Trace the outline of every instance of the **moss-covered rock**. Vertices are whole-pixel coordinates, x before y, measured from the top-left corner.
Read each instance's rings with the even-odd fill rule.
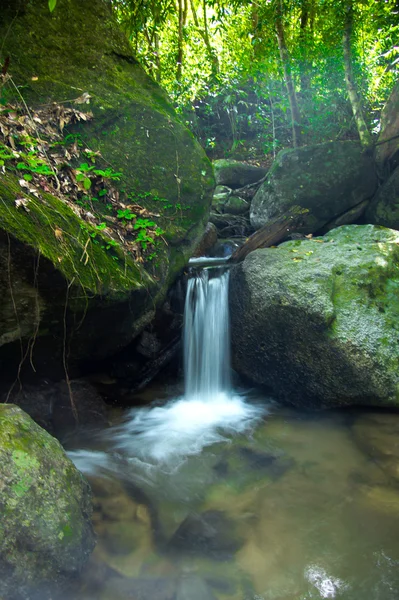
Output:
[[[89,486],[82,476],[65,454],[59,443],[37,425],[21,410],[13,405],[0,405],[0,597],[10,600],[30,598],[46,600],[63,586],[67,580],[79,573],[94,547],[95,539],[90,519],[91,513],[91,498]]]
[[[294,404],[301,406],[324,407],[352,404],[368,404],[393,407],[399,404],[399,233],[393,230],[367,225],[348,225],[333,230],[322,238],[287,242],[276,248],[258,250],[250,254],[243,263],[232,269],[230,295],[234,367],[255,382],[270,386],[275,394]]]
[[[367,209],[365,217],[367,222],[399,230],[399,168],[398,166],[389,178],[378,190],[375,196],[372,200]]]
[[[254,166],[243,162],[231,159],[220,159],[214,161],[213,164],[214,172],[217,185],[229,186],[231,188],[238,188],[259,181],[267,172],[266,168]]]
[[[328,142],[292,150],[283,150],[278,154],[265,182],[260,187],[252,200],[250,212],[251,224],[257,230],[271,219],[282,216],[295,205],[308,210],[304,233],[317,231],[330,221],[373,195],[376,189],[377,181],[374,164],[372,158],[363,154],[360,145],[354,142]]]
[[[43,191],[38,198],[31,196],[27,212],[13,203],[21,192],[17,179],[7,169],[0,179],[0,226],[3,231],[1,290],[6,297],[5,318],[0,317],[0,338],[4,344],[14,339],[46,336],[58,353],[64,336],[64,303],[68,294],[67,321],[74,323],[75,335],[70,345],[70,357],[105,356],[126,345],[151,317],[158,302],[163,298],[167,288],[187,261],[200,237],[207,221],[213,183],[212,168],[202,149],[187,129],[180,123],[165,93],[143,70],[134,57],[127,39],[114,20],[108,3],[104,0],[83,3],[78,0],[58,0],[54,11],[50,13],[47,0],[14,2],[7,0],[2,5],[0,28],[3,57],[10,56],[9,71],[18,90],[10,83],[6,89],[9,99],[37,107],[51,102],[66,103],[86,93],[91,96],[89,109],[93,112],[93,119],[65,129],[65,134],[79,135],[83,146],[100,153],[104,164],[123,174],[118,186],[135,203],[139,203],[156,216],[157,223],[165,232],[156,247],[152,261],[145,266],[139,265],[116,249],[106,250],[98,231],[96,241],[88,239],[93,230],[57,198]],[[35,257],[40,256],[39,268],[32,267]],[[13,294],[9,289],[11,262]],[[42,280],[43,286],[37,290],[37,280]]]

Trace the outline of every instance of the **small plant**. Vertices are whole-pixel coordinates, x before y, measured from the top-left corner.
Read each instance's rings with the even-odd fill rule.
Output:
[[[136,214],[131,212],[130,209],[126,208],[127,209],[119,209],[117,212],[117,218],[120,219],[127,221],[129,221],[135,219],[137,215]]]

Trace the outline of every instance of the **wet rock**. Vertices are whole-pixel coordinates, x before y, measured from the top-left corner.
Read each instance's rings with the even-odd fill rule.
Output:
[[[103,427],[108,425],[107,408],[102,398],[95,388],[87,381],[81,379],[70,381],[70,389],[65,381],[55,383],[44,381],[37,385],[25,385],[20,389],[16,388],[10,399],[14,403],[18,405],[36,421],[43,428],[60,439],[64,437],[65,433],[75,430],[79,427],[85,428],[90,427]]]
[[[258,167],[242,162],[230,159],[220,159],[213,162],[214,173],[217,186],[218,185],[227,186],[231,188],[238,188],[257,182],[267,173],[267,169],[262,167]]]
[[[212,256],[217,257],[227,257],[232,255],[235,250],[239,247],[239,243],[235,240],[230,240],[219,240],[213,249]]]
[[[193,254],[194,257],[198,257],[207,255],[211,250],[217,241],[218,234],[217,233],[217,228],[213,223],[209,222],[208,223],[199,243],[196,248]]]
[[[173,536],[169,543],[170,549],[181,552],[209,556],[217,560],[224,560],[232,556],[241,546],[243,542],[235,532],[234,524],[222,511],[210,510],[200,514],[192,514],[187,517],[179,527]]]
[[[95,545],[95,537],[90,519],[92,510],[90,489],[88,484],[66,455],[59,443],[40,427],[16,405],[1,405],[0,413],[0,597],[10,600],[25,598],[46,599],[57,592],[71,579],[77,576],[88,559]]]

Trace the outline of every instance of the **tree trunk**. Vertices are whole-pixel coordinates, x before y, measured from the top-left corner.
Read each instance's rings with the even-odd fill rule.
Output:
[[[265,225],[249,237],[247,241],[230,256],[229,262],[235,263],[244,260],[249,253],[261,247],[268,247],[279,243],[283,241],[290,235],[298,230],[303,228],[306,224],[307,218],[309,211],[298,207],[293,207],[282,216],[272,219]]]
[[[369,149],[373,143],[372,138],[364,118],[362,106],[361,98],[358,92],[353,72],[352,63],[351,43],[353,23],[353,1],[351,0],[346,4],[345,11],[345,19],[343,35],[343,50],[344,60],[345,78],[347,90],[359,136],[361,144],[364,149]]]
[[[210,61],[212,73],[212,77],[214,78],[218,75],[220,70],[218,58],[210,42],[209,37],[207,21],[206,6],[206,1],[204,0],[202,6],[203,10],[204,26],[203,28],[200,26],[194,2],[194,0],[190,0],[191,11],[196,28],[199,34],[202,38],[205,44],[209,61]]]
[[[176,61],[177,65],[176,74],[176,80],[180,82],[181,81],[183,65],[184,53],[184,27],[186,23],[187,15],[187,0],[178,0],[178,45]]]
[[[280,56],[282,62],[284,74],[284,78],[289,100],[291,112],[292,124],[293,146],[296,147],[301,145],[301,137],[300,116],[291,69],[289,55],[285,40],[283,21],[283,0],[276,0],[275,25],[277,37]]]

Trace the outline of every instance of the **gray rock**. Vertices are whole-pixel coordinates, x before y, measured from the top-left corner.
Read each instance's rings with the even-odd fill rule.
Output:
[[[395,229],[399,229],[399,167],[397,167],[390,177],[379,189],[367,209],[365,217],[367,222],[388,227]]]
[[[379,144],[376,149],[376,160],[381,172],[387,171],[394,162],[397,166],[397,160],[399,156],[399,137],[397,137],[399,133],[399,80],[392,90],[391,95],[382,112],[381,117],[381,130],[378,139]],[[390,141],[382,143],[385,139]]]
[[[10,600],[31,599],[46,599],[58,591],[71,578],[79,574],[95,545],[95,537],[90,519],[92,510],[90,488],[83,477],[67,457],[59,443],[36,424],[18,406],[0,405],[0,597]]]
[[[369,404],[383,406],[399,406],[399,233],[393,230],[367,225],[347,225],[331,231],[324,238],[286,242],[278,247],[258,250],[250,254],[243,263],[232,269],[230,298],[232,333],[233,365],[237,371],[257,383],[270,386],[277,395],[298,406],[323,407],[353,404]]]
[[[273,218],[282,216],[290,209],[296,206],[310,210],[303,233],[310,233],[316,231],[334,218],[352,208],[373,195],[378,183],[372,158],[363,154],[360,145],[354,142],[328,142],[292,150],[284,150],[278,154],[265,182],[260,186],[251,203],[250,216],[252,226],[257,230]]]
[[[214,174],[217,185],[227,186],[231,188],[237,188],[257,182],[267,173],[267,169],[262,167],[258,167],[242,162],[231,159],[221,159],[213,161]]]

